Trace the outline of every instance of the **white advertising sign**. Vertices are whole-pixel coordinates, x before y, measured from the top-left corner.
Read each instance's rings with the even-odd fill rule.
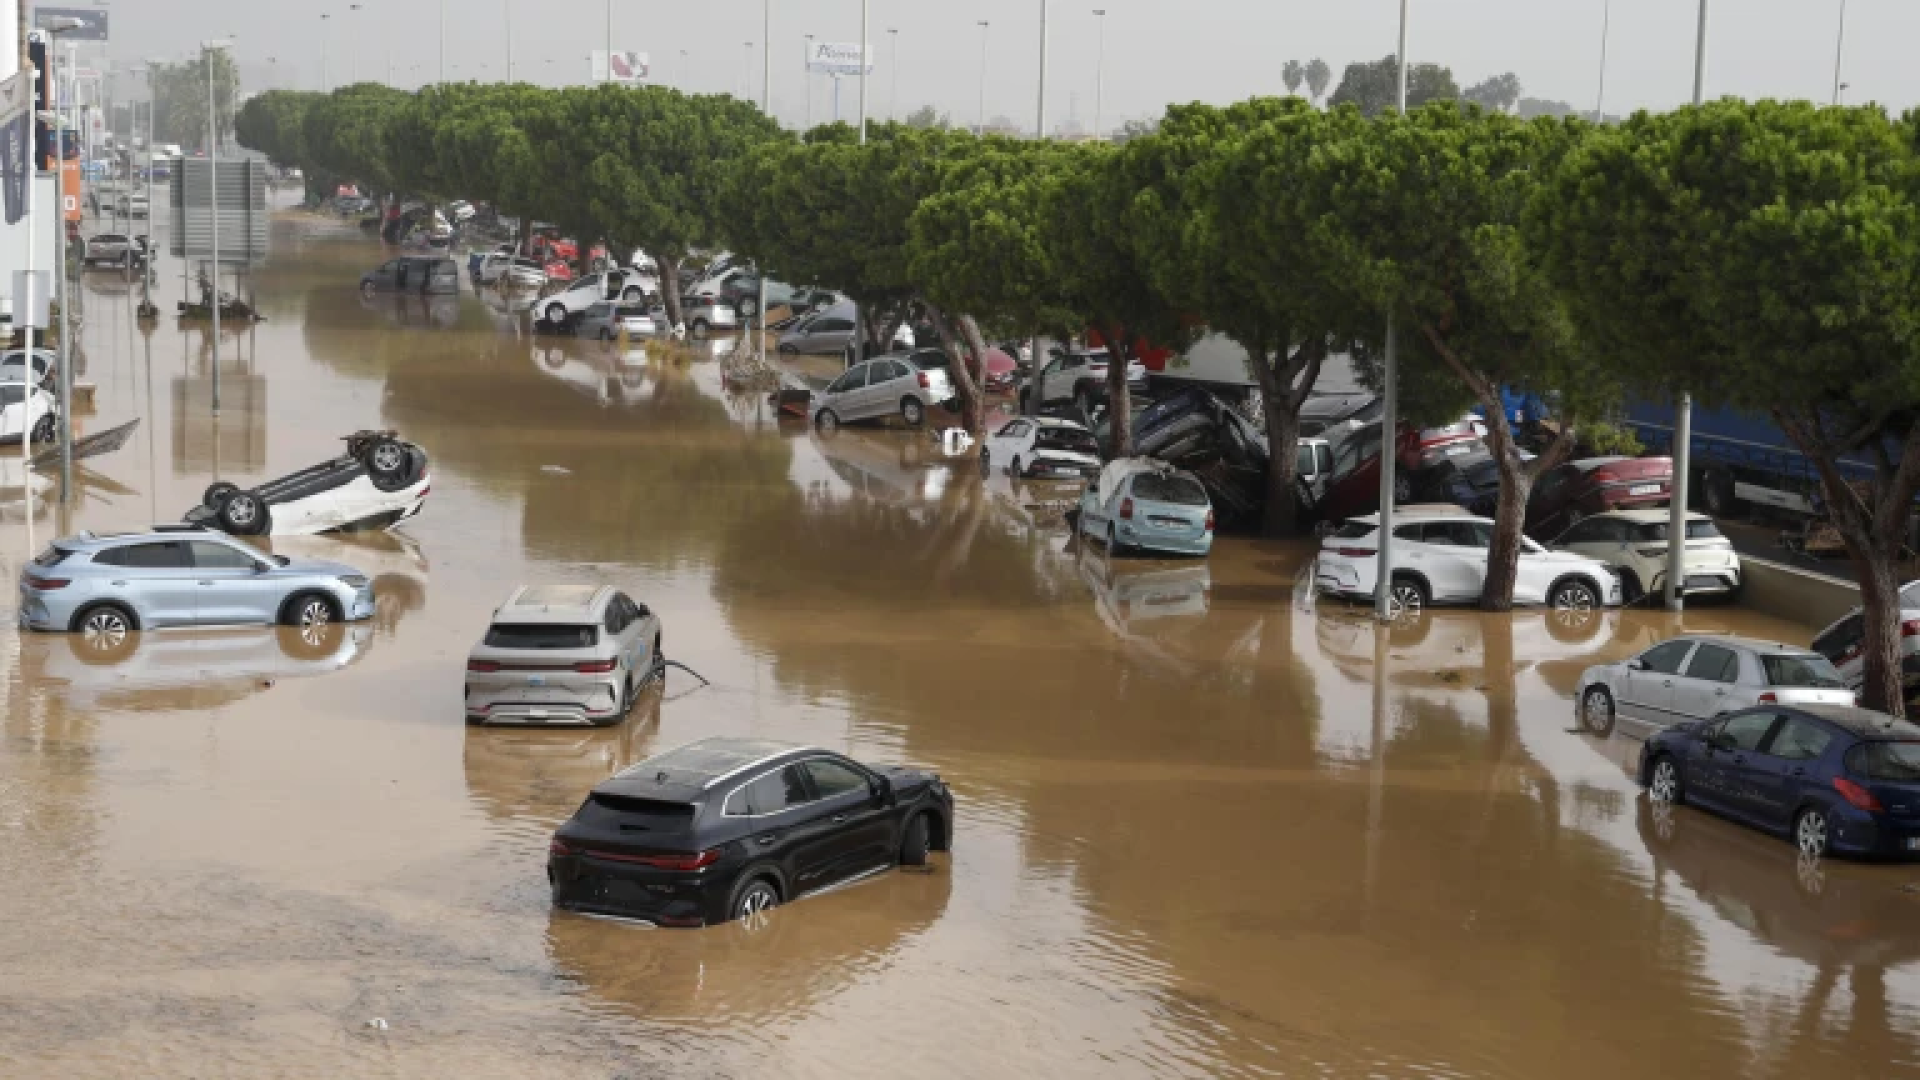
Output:
[[[862,49],[858,43],[824,42],[809,42],[806,64],[807,70],[814,73],[833,74],[859,74],[862,70]],[[866,72],[871,73],[873,65],[870,60],[865,65]]]
[[[612,62],[612,82],[635,85],[647,83],[649,75],[649,54],[639,52],[595,50],[591,54],[591,81],[596,82],[608,81],[608,64],[610,55]]]

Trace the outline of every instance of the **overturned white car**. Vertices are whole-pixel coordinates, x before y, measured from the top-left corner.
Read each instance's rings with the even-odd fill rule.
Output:
[[[201,505],[190,510],[183,520],[238,535],[304,535],[328,532],[354,532],[386,529],[418,514],[431,487],[427,454],[419,446],[399,440],[393,431],[361,431],[345,438],[347,446],[345,455],[247,490],[222,481],[209,485]]]

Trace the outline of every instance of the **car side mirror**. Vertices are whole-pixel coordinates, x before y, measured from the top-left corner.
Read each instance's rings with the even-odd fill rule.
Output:
[[[1627,666],[1630,670],[1637,671],[1643,671],[1648,670],[1648,666],[1644,660],[1636,657],[1628,662]]]
[[[257,575],[266,573],[271,569],[266,563],[260,563],[256,562],[253,567],[253,573]]]
[[[876,805],[893,805],[893,792],[890,779],[882,775],[874,775],[869,782],[869,787],[872,800]]]

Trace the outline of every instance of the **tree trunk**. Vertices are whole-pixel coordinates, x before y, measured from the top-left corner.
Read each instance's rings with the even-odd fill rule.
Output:
[[[1539,456],[1529,461],[1522,461],[1512,435],[1510,423],[1496,391],[1482,381],[1475,391],[1485,412],[1494,459],[1500,480],[1491,549],[1479,607],[1482,611],[1505,612],[1512,610],[1526,509],[1534,482],[1543,471],[1557,466],[1571,450],[1575,429],[1569,422]]]
[[[1261,340],[1246,344],[1261,399],[1269,456],[1262,530],[1265,536],[1291,535],[1299,526],[1297,486],[1298,474],[1299,412],[1317,379],[1328,348],[1323,338],[1314,337],[1289,355],[1283,340],[1280,350],[1272,353]]]
[[[1850,530],[1842,529],[1842,535],[1859,573],[1863,607],[1863,680],[1859,693],[1861,705],[1895,716],[1904,716],[1905,700],[1901,651],[1899,582],[1894,571],[1895,552],[1876,552],[1868,536],[1847,536]]]
[[[662,299],[670,331],[678,338],[683,325],[677,256],[664,252],[656,254],[656,264],[659,269]]]
[[[1134,347],[1133,338],[1127,327],[1110,325],[1100,328],[1108,346],[1107,405],[1114,459],[1132,456],[1133,451],[1131,403],[1127,375],[1133,357]]]
[[[948,372],[960,404],[963,428],[976,438],[984,436],[984,402],[979,386],[973,379],[967,361],[967,353],[971,352],[985,362],[985,345],[977,325],[970,316],[960,316],[957,320],[949,318],[941,308],[927,302],[926,311],[948,345]]]

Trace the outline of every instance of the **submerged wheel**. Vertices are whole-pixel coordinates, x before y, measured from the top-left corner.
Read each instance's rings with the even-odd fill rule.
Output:
[[[736,894],[730,908],[733,917],[746,923],[749,929],[754,929],[764,922],[771,910],[779,905],[780,899],[777,889],[767,878],[756,878],[749,882]]]
[[[1390,608],[1396,622],[1418,620],[1424,613],[1428,598],[1425,588],[1416,580],[1409,578],[1397,578],[1392,581],[1389,594]]]
[[[1816,807],[1803,810],[1795,820],[1794,835],[1796,845],[1803,854],[1817,858],[1827,853],[1829,838],[1828,820],[1824,810]]]
[[[830,436],[838,432],[839,420],[837,416],[831,409],[823,410],[816,416],[815,423],[817,430],[823,435]]]
[[[921,866],[926,864],[930,843],[930,826],[927,814],[921,813],[915,815],[904,831],[901,849],[899,855],[899,864],[905,866]]]
[[[43,444],[51,444],[57,436],[58,430],[57,423],[51,414],[43,416],[35,422],[31,435],[31,441]]]
[[[75,653],[84,663],[109,663],[123,658],[132,648],[132,635],[136,627],[134,618],[128,610],[117,604],[105,603],[84,610],[75,620],[71,629],[76,636],[73,644]]]
[[[1608,690],[1598,685],[1588,689],[1582,699],[1581,717],[1583,725],[1593,734],[1604,736],[1610,734],[1615,724],[1615,714],[1614,703]]]
[[[1657,802],[1672,804],[1684,803],[1684,787],[1677,765],[1671,756],[1663,754],[1655,761],[1649,780],[1648,789],[1650,797]]]
[[[698,341],[705,341],[710,335],[710,327],[707,321],[703,319],[696,319],[690,324],[688,332],[691,338]]]
[[[1556,613],[1571,614],[1584,614],[1592,612],[1601,602],[1592,586],[1583,580],[1576,579],[1557,584],[1548,599],[1551,607]]]
[[[904,421],[909,427],[916,428],[921,426],[925,418],[925,407],[917,398],[907,397],[901,402],[901,415]]]
[[[548,306],[545,311],[546,320],[555,326],[561,326],[567,321],[568,313],[564,305],[557,302]]]
[[[334,621],[338,616],[334,603],[330,598],[317,594],[307,594],[295,598],[285,609],[285,624],[299,628],[304,633],[319,631]]]

